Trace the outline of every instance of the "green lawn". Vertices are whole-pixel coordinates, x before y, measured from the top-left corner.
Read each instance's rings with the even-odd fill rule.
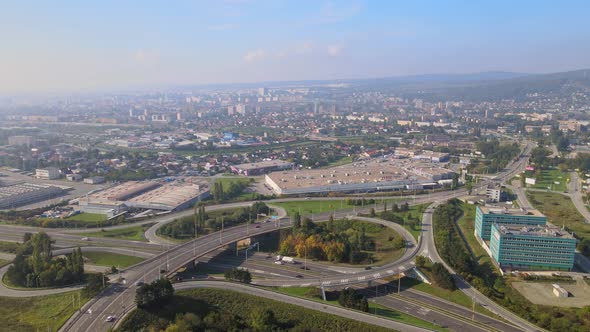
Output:
[[[403,278],[401,282],[402,290],[406,288],[410,288],[429,294],[454,303],[472,309],[472,300],[465,294],[461,290],[457,289],[452,291],[435,286],[426,284],[411,278]],[[476,311],[483,314],[490,315],[492,314],[489,311],[479,305],[476,305]]]
[[[336,211],[347,209],[353,209],[355,205],[347,203],[346,199],[322,200],[314,200],[311,198],[308,200],[292,201],[273,203],[271,204],[281,207],[285,209],[288,215],[292,215],[296,212],[298,212],[303,216],[321,212]],[[377,207],[377,209],[383,208],[383,204],[381,200],[377,200],[376,203],[364,205],[367,207]],[[392,203],[396,199],[385,199],[389,208],[390,208]],[[362,208],[362,205],[358,205],[357,208]]]
[[[584,224],[585,219],[579,213],[569,197],[557,193],[545,192],[527,192],[527,196],[533,205],[548,217],[548,221],[554,225],[560,227],[564,226],[570,231],[575,233],[578,238],[590,238],[590,224]]]
[[[351,156],[346,156],[331,163],[321,168],[329,168],[333,167],[340,166],[352,163],[354,158],[351,154]]]
[[[15,242],[5,241],[0,241],[0,252],[10,253],[15,254],[20,246],[20,244]]]
[[[82,233],[79,235],[90,237],[98,237],[113,238],[129,240],[138,241],[147,241],[144,235],[145,231],[154,224],[144,224],[146,225],[136,226],[126,228],[111,230],[104,230],[92,232],[88,232]]]
[[[143,261],[143,258],[120,254],[111,253],[107,252],[83,252],[83,256],[87,258],[89,264],[105,266],[109,267],[113,266],[123,268],[136,264]]]
[[[17,331],[21,332],[36,331],[57,331],[78,308],[78,303],[83,305],[90,299],[82,296],[82,291],[74,291],[58,294],[45,296],[20,298],[0,297],[0,315],[1,331]]]
[[[3,259],[0,259],[0,267],[2,267],[10,263],[11,261]]]
[[[549,189],[554,191],[558,191],[562,192],[567,190],[567,186],[569,182],[570,178],[569,173],[564,173],[557,169],[547,169],[541,171],[541,178],[537,180],[537,181],[533,188],[544,189]]]
[[[427,321],[421,319],[401,312],[399,312],[387,307],[373,302],[369,302],[369,314],[372,314],[403,323],[435,331],[447,331],[444,329]],[[275,288],[277,292],[297,297],[304,298],[341,307],[337,300],[332,300],[324,301],[318,296],[319,290],[314,287],[287,287],[283,288]]]
[[[250,184],[254,182],[254,178],[250,177],[240,176],[225,176],[223,177],[219,177],[215,179],[215,183],[221,183],[225,191],[233,183]],[[247,192],[243,192],[239,195],[230,199],[231,200],[238,200],[236,201],[251,200],[254,193]]]
[[[409,216],[418,217],[422,221],[423,213],[430,204],[429,202],[425,204],[410,206],[410,210],[403,212],[396,213],[406,220]],[[417,225],[413,228],[410,227],[404,224],[403,227],[411,233],[415,237],[416,241],[421,233],[421,226]],[[389,210],[392,207],[388,207]]]
[[[66,220],[73,220],[90,223],[97,223],[102,222],[107,220],[106,216],[102,214],[86,213],[81,213],[76,215],[66,218]]]

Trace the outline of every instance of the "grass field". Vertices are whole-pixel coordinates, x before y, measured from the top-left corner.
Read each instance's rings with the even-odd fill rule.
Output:
[[[89,260],[88,263],[91,264],[105,266],[109,267],[113,266],[123,268],[136,264],[144,260],[143,258],[125,255],[106,252],[83,252],[83,256]]]
[[[15,254],[20,246],[21,245],[15,242],[5,241],[0,241],[0,252],[10,253]]]
[[[90,223],[97,223],[102,222],[107,220],[106,216],[101,214],[87,213],[82,213],[66,218],[66,220],[73,220]]]
[[[445,331],[442,328],[429,322],[413,316],[403,313],[373,302],[369,302],[369,314],[372,314],[403,323],[435,331]],[[333,300],[323,301],[322,299],[312,295],[319,291],[313,287],[287,287],[285,288],[277,288],[276,291],[282,293],[297,297],[305,298],[319,302],[332,304],[330,305],[340,306],[337,300]]]
[[[585,218],[579,214],[576,208],[569,198],[560,194],[548,192],[527,192],[527,196],[532,204],[544,214],[548,217],[548,221],[554,225],[560,227],[564,226],[570,231],[574,232],[577,237],[586,238],[590,238],[590,224],[584,224]]]
[[[537,180],[537,183],[531,187],[541,189],[549,189],[554,191],[558,191],[562,192],[567,190],[567,186],[569,182],[570,178],[569,173],[564,173],[557,169],[547,169],[541,171],[541,178]]]
[[[113,238],[129,240],[138,241],[147,241],[144,234],[147,229],[154,224],[146,224],[144,225],[131,227],[119,229],[111,230],[104,230],[92,232],[81,233],[80,235],[88,237],[98,237]]]
[[[84,305],[89,299],[82,296],[82,291],[74,291],[47,296],[18,298],[0,297],[0,331],[17,331],[21,332],[36,331],[57,331],[78,308],[78,303]],[[72,303],[75,302],[75,307]]]
[[[11,261],[3,259],[0,259],[0,267],[2,267],[10,263]]]
[[[227,290],[217,289],[192,289],[178,291],[169,303],[151,311],[141,310],[135,310],[126,317],[119,327],[119,331],[137,331],[150,330],[148,326],[152,324],[162,326],[161,322],[170,322],[179,313],[190,312],[202,317],[212,310],[218,312],[222,317],[231,316],[237,316],[239,320],[247,323],[252,313],[267,309],[272,311],[279,325],[284,326],[284,330],[305,331],[388,331],[388,329],[358,321],[313,310],[287,303]],[[207,319],[203,319],[203,323],[207,324]],[[212,326],[208,326],[205,330],[209,330]]]
[[[223,177],[219,177],[215,179],[215,183],[221,183],[224,189],[228,189],[231,183],[251,184],[254,182],[254,178],[241,176],[227,176]],[[238,200],[236,201],[244,200],[248,200],[252,199],[252,194],[246,190],[239,195],[230,199],[233,200]]]
[[[311,199],[309,200],[295,201],[281,202],[272,204],[284,208],[288,215],[292,215],[296,212],[298,212],[303,216],[309,215],[314,213],[318,213],[332,211],[337,211],[347,209],[353,209],[356,205],[348,204],[347,203],[346,199],[322,200],[315,200]],[[372,207],[376,206],[378,209],[383,207],[382,200],[377,200],[376,204],[369,204],[364,207]],[[386,199],[385,201],[390,208],[395,199]],[[357,208],[363,208],[360,204]]]
[[[411,288],[446,300],[454,303],[472,309],[472,300],[465,294],[461,290],[457,289],[453,291],[448,290],[421,282],[411,278],[403,278],[401,282],[402,289]],[[476,305],[476,311],[483,314],[490,315],[489,311],[479,305]]]
[[[409,210],[404,212],[398,212],[397,214],[406,220],[409,216],[418,217],[422,221],[423,213],[430,204],[426,202],[426,204],[411,206]],[[416,241],[421,233],[421,227],[419,224],[412,228],[404,224],[403,227],[411,233],[414,237]],[[391,207],[387,208],[390,209]]]

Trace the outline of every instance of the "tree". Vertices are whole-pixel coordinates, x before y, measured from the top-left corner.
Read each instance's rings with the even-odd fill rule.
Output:
[[[136,293],[135,302],[139,308],[148,308],[153,307],[160,306],[164,304],[171,299],[174,294],[174,289],[171,283],[168,279],[159,279],[149,284],[145,284],[136,289]]]
[[[470,182],[466,184],[466,188],[468,192],[469,195],[471,195],[473,187],[473,184]]]
[[[356,309],[361,311],[368,312],[368,303],[366,298],[362,295],[357,293],[354,289],[350,288],[345,288],[340,292],[338,300],[339,304],[344,307]]]
[[[370,217],[375,217],[376,215],[375,209],[373,208],[371,208],[370,211]]]
[[[269,309],[257,308],[251,312],[250,317],[250,326],[256,331],[272,331],[276,324],[276,319],[273,311]]]
[[[292,221],[293,225],[292,225],[294,233],[298,231],[301,226],[301,217],[298,211],[293,214]]]
[[[445,267],[440,263],[437,262],[432,264],[432,271],[433,277],[435,284],[442,288],[451,290],[455,290],[456,286],[451,275]]]
[[[417,266],[421,268],[425,267],[429,259],[424,256],[420,255],[416,257],[416,266]]]

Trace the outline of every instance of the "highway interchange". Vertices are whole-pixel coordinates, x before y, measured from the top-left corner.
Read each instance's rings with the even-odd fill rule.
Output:
[[[21,241],[23,233],[43,230],[56,240],[56,246],[67,247],[79,246],[88,247],[108,247],[127,254],[142,255],[146,260],[125,270],[124,275],[127,284],[112,284],[103,293],[86,304],[84,311],[91,309],[92,314],[83,313],[74,315],[63,327],[63,331],[105,331],[112,325],[104,321],[106,314],[121,317],[134,307],[135,282],[140,280],[149,282],[162,276],[161,270],[173,271],[205,255],[212,253],[229,244],[245,238],[292,226],[284,210],[274,208],[280,213],[276,221],[258,224],[258,228],[246,225],[237,226],[203,236],[182,244],[172,243],[155,235],[157,228],[182,216],[192,215],[193,211],[189,210],[158,217],[132,225],[155,223],[146,232],[146,237],[150,242],[131,241],[103,238],[92,238],[84,242],[77,233],[85,230],[62,230],[0,225],[0,240]],[[320,277],[295,278],[277,273],[278,278],[256,280],[259,286],[322,286],[326,287],[343,286],[369,282],[410,270],[414,265],[413,259],[418,253],[444,263],[435,249],[432,233],[431,212],[435,206],[453,197],[467,196],[465,188],[450,192],[442,192],[405,198],[410,205],[435,202],[427,208],[423,217],[422,233],[418,241],[396,224],[369,217],[366,221],[382,223],[392,227],[406,238],[408,246],[402,258],[395,262],[371,269],[344,274],[327,268]],[[517,331],[521,330],[532,331],[540,329],[500,307],[468,285],[464,280],[456,276],[459,287],[477,302],[514,325],[476,313],[472,323],[459,319],[453,319],[453,315],[464,317],[470,313],[466,309],[415,291],[405,290],[402,297],[391,295],[375,297],[375,301],[400,311],[418,315],[421,311],[431,320],[455,330],[463,329],[477,331],[502,330]],[[482,181],[474,187],[473,192],[485,188],[491,181],[504,182],[524,169],[532,144],[528,143],[519,158],[510,164],[506,170],[487,181]],[[314,221],[325,221],[332,215],[336,218],[351,218],[352,210],[339,210],[312,215]],[[208,211],[246,206],[252,202],[239,202],[206,207]],[[205,287],[211,284],[200,282],[179,283],[175,287]],[[293,201],[294,199],[267,200],[268,205],[283,201]],[[258,288],[250,289],[258,295],[268,291]],[[357,213],[367,213],[369,207],[354,210]],[[390,323],[389,328],[409,330],[407,324],[403,329]],[[374,324],[384,326],[373,319],[361,319]],[[424,308],[424,303],[434,303],[432,309]],[[436,311],[436,306],[443,306],[447,312]],[[125,224],[111,228],[127,228],[133,224]],[[32,292],[24,296],[38,295]],[[365,288],[368,296],[373,295]],[[287,302],[294,302],[293,297]]]

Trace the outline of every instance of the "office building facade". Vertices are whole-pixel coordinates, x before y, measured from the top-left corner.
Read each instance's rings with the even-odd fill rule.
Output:
[[[484,241],[490,241],[492,226],[495,222],[501,225],[545,225],[547,222],[547,218],[537,210],[514,209],[510,209],[502,207],[493,207],[479,206],[476,208],[475,227],[475,235]]]
[[[532,270],[571,270],[574,264],[574,259],[576,244],[576,239],[569,233],[553,226],[532,226],[510,225],[501,225],[495,222],[491,227],[490,250],[493,258],[500,267],[504,269],[517,270],[523,269]]]

